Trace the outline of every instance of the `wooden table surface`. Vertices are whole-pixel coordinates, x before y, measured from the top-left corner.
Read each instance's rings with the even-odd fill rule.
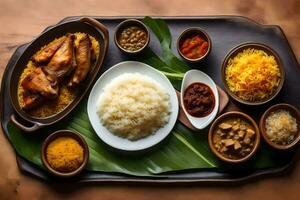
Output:
[[[31,41],[36,36],[46,27],[57,22],[66,16],[83,15],[113,16],[146,15],[166,16],[207,15],[242,15],[253,19],[260,23],[267,24],[275,24],[282,27],[292,46],[298,60],[300,60],[300,0],[257,0],[253,1],[227,0],[211,0],[207,1],[201,0],[169,0],[165,1],[153,0],[125,0],[121,1],[95,0],[78,1],[74,0],[53,0],[49,1],[35,0],[20,1],[16,0],[0,0],[0,7],[0,71],[1,77],[8,60],[18,45]],[[209,185],[175,186],[152,186],[117,184],[94,184],[77,186],[71,185],[58,186],[49,184],[20,173],[17,167],[14,151],[0,130],[0,200],[27,199],[90,199],[137,199],[141,200],[156,199],[241,199],[300,199],[300,162],[297,160],[291,172],[279,176],[264,178],[244,184],[231,186]]]

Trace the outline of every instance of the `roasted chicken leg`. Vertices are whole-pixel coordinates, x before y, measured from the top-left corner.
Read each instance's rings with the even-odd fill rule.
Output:
[[[79,39],[78,46],[76,46],[75,51],[76,66],[75,71],[69,83],[68,82],[68,86],[72,87],[73,86],[78,85],[81,81],[85,79],[90,69],[91,61],[91,42],[89,36],[86,34],[84,34],[82,38]]]
[[[74,53],[73,45],[74,37],[76,37],[72,34],[68,34],[66,40],[64,41],[62,45],[56,52],[48,64],[48,65],[43,67],[44,72],[52,79],[59,79],[67,75],[74,69],[73,62],[73,51]]]
[[[43,97],[38,94],[35,94],[30,92],[26,90],[25,90],[22,95],[22,99],[23,103],[22,108],[25,109],[30,109],[37,106],[43,101]]]
[[[27,90],[33,93],[36,93],[48,98],[52,99],[57,97],[59,88],[58,89],[57,83],[52,82],[47,78],[45,74],[41,69],[42,68],[38,67],[33,72],[29,74],[22,80],[21,85],[25,91]]]
[[[64,36],[56,40],[42,49],[42,50],[33,56],[32,59],[35,63],[42,64],[49,62],[52,57],[53,57],[56,52],[62,45],[66,39],[66,37]]]

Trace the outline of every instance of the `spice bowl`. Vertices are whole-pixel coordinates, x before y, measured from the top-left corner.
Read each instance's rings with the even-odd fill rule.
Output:
[[[122,52],[126,54],[133,55],[137,54],[141,52],[148,46],[150,39],[150,34],[148,29],[146,25],[140,21],[135,19],[129,19],[120,23],[117,27],[115,31],[114,37],[114,41],[116,45]]]
[[[88,145],[80,134],[70,130],[60,130],[53,133],[46,138],[42,145],[41,154],[42,161],[44,165],[50,173],[59,177],[72,177],[78,175],[84,168],[88,162],[89,158],[89,154]],[[54,147],[54,146],[51,147],[62,150],[62,151],[58,152],[59,156],[57,157],[62,156],[61,152],[66,152],[66,149],[70,150],[71,149],[70,144],[62,143],[64,139],[68,139],[68,141],[72,141],[72,145],[77,145],[72,148],[73,151],[76,146],[76,148],[81,147],[83,151],[81,155],[82,156],[82,160],[80,164],[74,169],[70,171],[66,171],[58,170],[51,166],[51,165],[48,159],[48,155],[47,150],[50,144],[54,144],[55,143],[52,143],[56,141],[56,145],[60,145],[69,146],[63,150],[63,146],[58,147],[58,146]],[[69,162],[71,162],[74,164],[75,160],[74,159],[75,156],[72,156],[73,160]],[[64,160],[64,164],[67,164],[66,160]],[[61,139],[59,144],[58,143],[58,139]],[[53,155],[50,156],[53,158]],[[52,151],[54,151],[53,148]]]
[[[278,150],[287,150],[291,149],[297,145],[299,143],[300,139],[300,115],[299,110],[295,107],[289,104],[281,103],[283,104],[277,104],[271,107],[265,111],[260,120],[259,126],[260,130],[262,136],[266,142],[268,144],[272,147]],[[266,126],[267,122],[266,121],[269,116],[273,113],[273,115],[276,111],[280,111],[281,110],[288,111],[292,117],[296,119],[297,128],[297,132],[295,134],[294,138],[292,142],[286,145],[279,144],[272,141],[271,140],[268,135]]]
[[[221,160],[231,164],[238,164],[246,161],[253,157],[257,151],[259,147],[260,143],[260,134],[259,129],[255,121],[248,115],[244,113],[235,111],[231,111],[223,114],[216,119],[211,126],[209,131],[208,138],[209,145],[212,152],[217,157]],[[241,135],[241,139],[233,139],[239,142],[241,149],[236,149],[239,151],[235,151],[235,144],[232,146],[226,144],[228,139],[227,135],[232,133],[234,133],[233,138],[238,134],[240,138],[240,133],[238,129],[234,130],[234,126],[238,125],[241,130],[243,130],[241,126],[246,124],[248,124],[244,130],[244,135]],[[221,127],[223,128],[227,128],[225,135],[220,138],[216,137],[221,126],[226,124],[230,124],[228,120],[235,120],[239,121],[237,120],[240,119],[240,121],[228,129],[230,127]],[[218,142],[216,141],[220,139],[222,143],[228,150],[222,152],[221,147],[219,150],[216,146]],[[252,134],[247,143],[246,139],[248,136],[248,129],[252,129]],[[249,151],[244,155],[240,154],[245,150],[247,150],[249,147]],[[232,157],[230,159],[229,154],[236,155],[236,158]],[[244,124],[240,123],[240,122],[244,122]]]
[[[195,63],[205,59],[208,55],[210,52],[212,47],[212,43],[210,38],[208,34],[203,30],[197,27],[193,27],[185,30],[181,33],[177,40],[177,50],[180,56],[185,60],[192,63]]]

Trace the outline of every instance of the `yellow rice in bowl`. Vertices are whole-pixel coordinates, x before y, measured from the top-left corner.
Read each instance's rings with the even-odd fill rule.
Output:
[[[38,106],[37,107],[27,111],[26,112],[35,118],[46,118],[54,115],[62,111],[70,104],[71,104],[76,97],[78,93],[76,89],[71,89],[66,86],[66,83],[62,83],[60,87],[59,94],[58,98],[51,100],[46,100],[43,102]],[[37,66],[30,60],[27,64],[25,69],[23,71],[19,79],[18,88],[18,100],[21,107],[23,107],[24,104],[22,96],[24,91],[23,87],[21,85],[22,80],[36,68]],[[92,45],[92,49],[95,53],[95,54],[98,58],[100,51],[100,45],[98,41],[93,37],[89,35]],[[78,42],[83,35],[83,33],[79,32],[75,33],[76,38],[73,45],[78,46]],[[48,45],[60,38],[56,38],[51,42]],[[41,47],[40,51],[44,48],[42,47]],[[38,50],[38,52],[36,54],[40,52]]]
[[[269,55],[262,50],[259,50],[250,48],[244,50],[238,54],[233,58],[229,60],[225,70],[225,77],[227,85],[230,91],[236,95],[241,99],[245,101],[254,102],[262,101],[269,98],[275,92],[279,85],[281,80],[281,73],[278,64],[273,56]]]

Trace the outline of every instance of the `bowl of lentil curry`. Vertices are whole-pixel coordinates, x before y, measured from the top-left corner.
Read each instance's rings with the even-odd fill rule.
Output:
[[[145,49],[149,43],[150,39],[150,35],[148,30],[145,24],[138,20],[134,19],[130,19],[122,22],[117,26],[115,33],[114,40],[117,47],[123,52],[129,54],[135,54],[139,53]]]
[[[265,112],[261,117],[259,126],[260,130],[262,136],[266,142],[268,144],[272,147],[278,150],[286,150],[290,149],[294,147],[299,143],[300,139],[300,115],[299,110],[295,107],[289,104],[281,103],[282,104],[277,104],[271,107],[267,110]]]
[[[260,142],[260,134],[259,129],[255,121],[248,115],[241,112],[233,111],[225,113],[220,116],[215,120],[210,128],[208,138],[210,148],[215,155],[220,159],[226,162],[235,164],[247,161],[255,154],[259,146]]]
[[[231,50],[224,59],[221,70],[222,80],[223,83],[227,92],[233,99],[242,104],[249,105],[262,105],[274,99],[279,93],[283,86],[285,77],[285,73],[282,62],[278,54],[272,49],[264,44],[248,42],[239,45]]]
[[[54,175],[61,177],[69,177],[74,176],[78,174],[83,170],[87,163],[89,158],[89,153],[88,146],[82,136],[75,132],[68,130],[60,130],[53,133],[46,138],[42,145],[41,155],[42,161],[45,167]]]
[[[180,56],[186,60],[190,62],[198,62],[202,60],[207,57],[211,49],[211,40],[208,34],[203,30],[197,27],[193,27],[187,29],[181,33],[177,40],[177,50]]]

